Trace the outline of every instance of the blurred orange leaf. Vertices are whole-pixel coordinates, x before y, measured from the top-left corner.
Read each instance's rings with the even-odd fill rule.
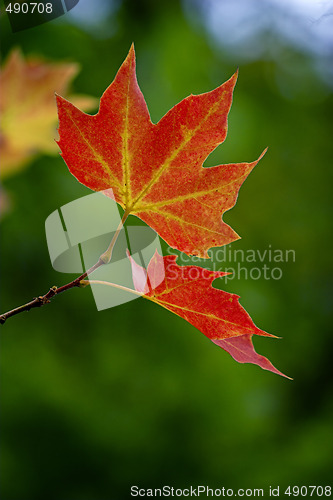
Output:
[[[16,173],[26,166],[36,155],[41,153],[56,154],[57,148],[55,141],[57,116],[55,102],[54,93],[59,92],[67,94],[69,85],[80,69],[76,63],[63,63],[47,62],[40,57],[29,56],[25,58],[19,49],[14,49],[9,55],[1,71],[0,76],[1,93],[0,100],[1,124],[0,135],[1,177],[7,177]],[[78,105],[87,110],[93,109],[96,105],[96,100],[89,96],[74,96],[70,97]]]

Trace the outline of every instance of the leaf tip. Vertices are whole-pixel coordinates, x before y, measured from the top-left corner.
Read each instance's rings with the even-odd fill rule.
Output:
[[[266,147],[263,151],[259,157],[257,161],[259,162],[263,157],[263,155],[264,157],[267,151],[268,151],[268,147]]]
[[[134,287],[136,291],[141,293],[144,295],[149,292],[149,288],[148,281],[147,270],[138,264],[137,264],[127,248],[126,254],[130,262],[132,270],[132,276]]]
[[[233,89],[235,86],[238,78],[239,72],[239,68],[238,66],[236,70],[229,80],[233,85]]]
[[[61,96],[55,92],[55,95],[56,103],[58,107],[59,109],[59,107],[65,99]]]
[[[157,248],[156,248],[154,253],[153,258],[160,258],[163,256],[161,255],[160,254]]]
[[[265,357],[256,352],[252,343],[252,334],[239,335],[240,336],[223,339],[211,339],[213,343],[214,343],[226,351],[239,363],[251,363],[257,365],[261,368],[291,380],[291,378],[280,371]]]
[[[135,56],[135,51],[134,42],[132,42],[132,43],[129,50],[127,58],[130,59],[130,60],[135,62],[136,57]]]

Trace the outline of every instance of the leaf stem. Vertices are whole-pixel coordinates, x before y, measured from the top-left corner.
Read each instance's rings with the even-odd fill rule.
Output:
[[[136,295],[139,296],[143,296],[144,294],[135,290],[125,287],[121,285],[109,282],[97,280],[82,280],[81,283],[84,286],[90,284],[98,284],[110,286]]]
[[[129,214],[129,213],[126,209],[121,220],[107,250],[100,256],[100,260],[102,260],[105,264],[109,263],[111,259],[114,246],[126,220]]]
[[[129,212],[125,211],[121,220],[108,248],[100,257],[98,261],[89,269],[84,273],[67,284],[60,287],[52,286],[45,295],[36,297],[29,302],[0,315],[0,324],[4,324],[8,318],[37,307],[41,307],[49,303],[53,297],[72,288],[77,287],[82,288],[88,284],[83,280],[101,266],[110,262],[112,256],[112,252],[118,237],[129,214]],[[133,290],[129,289],[120,285],[111,284],[107,282],[99,282],[101,283],[125,289],[134,293],[138,293]]]

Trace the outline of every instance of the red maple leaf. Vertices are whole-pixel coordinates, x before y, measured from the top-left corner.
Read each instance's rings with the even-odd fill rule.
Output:
[[[155,125],[151,122],[147,106],[136,79],[134,50],[133,46],[114,80],[101,97],[99,112],[93,116],[86,114],[61,97],[57,97],[59,117],[59,146],[70,171],[80,182],[96,192],[112,188],[115,199],[124,209],[126,214],[136,215],[150,226],[171,246],[185,253],[207,258],[209,248],[227,244],[239,238],[236,232],[221,220],[222,214],[234,206],[240,186],[257,162],[222,165],[208,168],[202,168],[203,161],[225,139],[227,131],[227,118],[231,105],[237,73],[221,86],[210,92],[199,95],[191,95],[176,105]]]
[[[148,266],[147,271],[137,264],[134,259],[130,257],[135,290],[141,293],[143,297],[161,306],[189,322],[215,343],[226,351],[238,362],[258,364],[261,368],[289,378],[274,367],[268,359],[256,353],[252,343],[252,335],[274,337],[274,336],[256,327],[249,315],[239,303],[239,296],[212,287],[212,281],[229,273],[212,271],[196,266],[178,266],[175,255],[162,257],[156,252]]]
[[[63,98],[58,97],[60,148],[71,173],[81,182],[95,191],[113,190],[113,197],[125,210],[123,221],[130,214],[136,215],[153,228],[171,246],[185,253],[207,258],[209,248],[227,244],[239,237],[222,219],[223,213],[235,205],[240,186],[257,162],[225,165],[206,168],[202,166],[205,159],[226,137],[228,116],[237,74],[212,92],[188,97],[175,106],[155,125],[151,121],[145,101],[136,80],[134,50],[133,45],[115,79],[102,96],[98,113],[93,116],[85,114]],[[146,271],[132,261],[134,286],[145,298],[158,304],[188,321],[240,362],[250,362],[283,376],[266,358],[255,353],[252,343],[252,335],[273,336],[256,327],[248,314],[238,302],[239,297],[213,288],[210,283],[226,273],[209,271],[195,266],[177,266],[174,256],[161,257],[156,253],[148,267],[148,282],[146,282]]]

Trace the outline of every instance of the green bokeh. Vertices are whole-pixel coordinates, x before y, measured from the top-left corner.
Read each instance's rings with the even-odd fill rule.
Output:
[[[259,327],[284,339],[254,338],[256,349],[270,358],[277,367],[295,379],[291,382],[251,365],[241,365],[181,319],[141,299],[98,313],[90,289],[73,290],[56,298],[49,306],[13,317],[1,329],[1,381],[2,415],[1,435],[2,499],[7,500],[113,500],[130,498],[130,485],[156,488],[168,485],[180,488],[202,484],[217,488],[259,488],[330,484],[333,452],[332,348],[331,284],[332,268],[332,92],[313,69],[312,59],[278,40],[282,47],[278,58],[241,63],[230,119],[227,141],[208,158],[206,165],[255,160],[267,145],[269,150],[241,189],[237,205],[224,219],[243,237],[229,249],[295,249],[296,260],[283,263],[281,280],[245,279],[246,275],[214,285],[241,296],[241,302]],[[3,56],[14,46],[20,46],[25,54],[38,53],[50,59],[79,62],[82,69],[73,86],[73,91],[99,97],[112,80],[133,40],[136,46],[138,79],[155,122],[185,95],[209,91],[230,77],[240,63],[236,55],[214,44],[202,25],[187,15],[178,1],[158,2],[143,0],[118,2],[112,14],[103,21],[103,37],[71,24],[66,17],[35,28],[12,34],[5,14],[1,18]],[[49,261],[44,229],[45,220],[52,211],[90,192],[70,175],[61,157],[40,157],[20,174],[7,180],[4,185],[13,206],[2,222],[2,312],[46,292],[50,285],[61,285],[75,277],[54,272]],[[214,262],[217,267],[236,267],[237,262]],[[240,263],[250,271],[254,264]]]

